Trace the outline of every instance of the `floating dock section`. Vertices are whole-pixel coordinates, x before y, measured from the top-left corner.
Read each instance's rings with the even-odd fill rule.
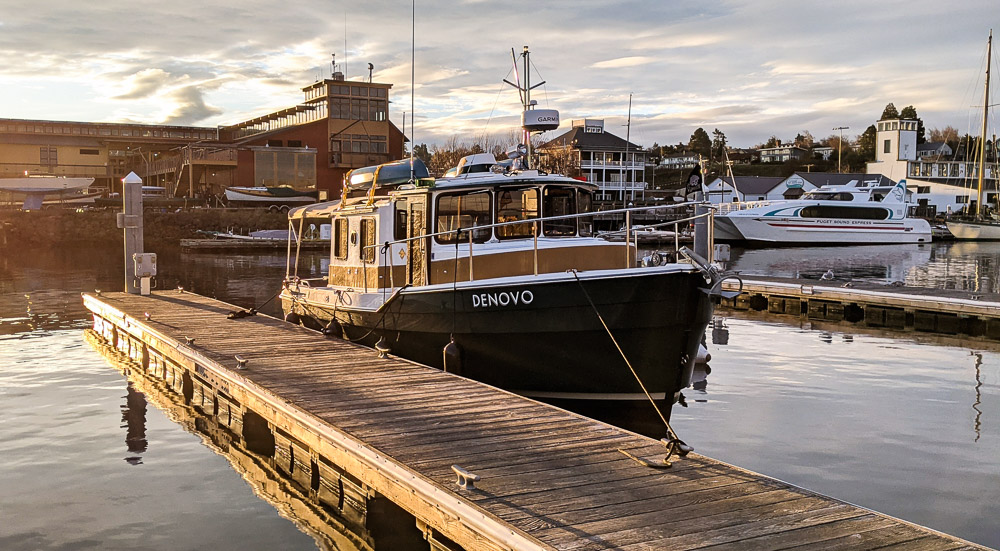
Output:
[[[287,479],[305,489],[314,502],[347,518],[375,496],[387,498],[413,516],[432,550],[487,550],[764,548],[864,549],[869,548],[976,549],[980,546],[695,454],[664,466],[665,449],[660,442],[448,373],[396,358],[378,358],[373,350],[264,316],[226,319],[233,306],[183,291],[163,291],[144,296],[120,293],[84,294],[85,305],[94,313],[94,333],[133,365],[193,407],[214,417],[231,438],[263,455]]]
[[[742,294],[732,299],[722,298],[721,306],[738,310],[764,311],[774,314],[785,314],[816,321],[847,322],[864,327],[883,329],[908,330],[949,335],[962,335],[1000,341],[1000,295],[956,290],[814,280],[753,277],[743,280]],[[723,284],[728,291],[740,288],[732,279]]]

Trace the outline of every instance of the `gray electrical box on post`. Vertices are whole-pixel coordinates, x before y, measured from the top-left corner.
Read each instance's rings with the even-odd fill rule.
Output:
[[[117,215],[118,228],[124,229],[125,292],[132,294],[149,294],[148,279],[146,283],[146,292],[142,293],[140,282],[136,275],[136,255],[143,252],[144,245],[143,240],[142,179],[131,171],[123,180],[123,211]],[[155,256],[153,260],[155,273]]]

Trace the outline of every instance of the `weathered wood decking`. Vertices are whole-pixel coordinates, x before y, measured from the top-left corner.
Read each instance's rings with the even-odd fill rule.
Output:
[[[655,462],[664,456],[664,447],[654,440],[450,374],[394,358],[378,359],[372,350],[263,316],[226,320],[231,305],[189,293],[166,291],[147,297],[117,293],[83,297],[98,318],[94,328],[143,365],[175,378],[182,368],[194,383],[194,396],[233,427],[251,411],[265,419],[272,430],[291,441],[289,464],[301,469],[323,472],[319,466],[331,463],[412,513],[432,538],[440,534],[467,549],[769,549],[798,547],[820,549],[982,549],[974,544],[830,498],[693,453],[667,469],[653,469],[626,457],[619,449]],[[473,490],[458,488],[451,465],[457,465],[482,477]],[[246,361],[245,369],[237,371],[237,355]],[[323,485],[312,476],[314,490]]]

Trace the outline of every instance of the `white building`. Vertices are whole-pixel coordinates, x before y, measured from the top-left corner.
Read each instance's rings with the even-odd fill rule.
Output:
[[[645,181],[646,152],[638,145],[605,131],[603,119],[572,120],[572,129],[538,147],[543,163],[548,155],[569,155],[587,181],[595,183],[600,187],[596,198],[622,200],[643,192],[647,185]]]
[[[699,161],[699,155],[695,153],[683,153],[679,154],[664,155],[659,164],[659,165],[666,168],[673,169],[694,168]]]
[[[933,206],[938,213],[957,212],[975,200],[978,167],[975,163],[967,161],[919,159],[916,140],[917,120],[896,119],[877,122],[876,160],[867,164],[867,173],[882,174],[893,180],[907,179],[908,189],[916,191],[915,200],[921,206]],[[986,163],[984,174],[984,204],[997,204],[997,163]]]
[[[717,178],[705,186],[706,200],[715,204],[727,202],[764,200],[768,198],[769,192],[777,187],[785,178],[777,177],[735,176],[735,185],[732,177]]]

